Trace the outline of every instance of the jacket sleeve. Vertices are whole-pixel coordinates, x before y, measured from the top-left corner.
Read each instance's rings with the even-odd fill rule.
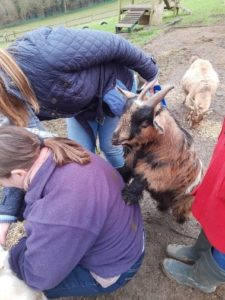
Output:
[[[127,40],[115,34],[96,30],[76,30],[60,27],[54,29],[49,33],[47,42],[49,47],[45,47],[46,54],[46,58],[50,64],[62,70],[69,71],[80,71],[103,63],[112,62],[125,66],[138,72],[145,80],[150,81],[155,78],[158,73],[158,67],[154,58],[150,55],[145,54],[142,50],[134,46]]]
[[[30,233],[27,238],[23,238],[11,249],[9,262],[12,269],[20,279],[24,280],[30,287],[40,290],[47,290],[55,287],[66,278],[66,277],[76,266],[88,250],[96,240],[96,235],[88,231],[82,231],[82,229],[59,225],[49,225],[29,222],[26,226],[26,231]]]
[[[4,188],[3,190],[3,194],[0,205],[0,223],[8,223],[15,222],[20,215],[22,215],[21,210],[23,206],[24,202],[24,197],[25,193],[23,190],[16,188]]]

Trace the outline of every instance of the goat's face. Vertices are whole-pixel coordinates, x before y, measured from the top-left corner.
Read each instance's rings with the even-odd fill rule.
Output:
[[[120,90],[126,98],[127,100],[124,112],[120,119],[119,123],[113,135],[112,140],[113,145],[126,145],[130,146],[137,145],[148,142],[150,142],[155,139],[156,135],[164,132],[164,115],[162,112],[162,108],[159,103],[163,98],[168,91],[174,87],[170,86],[167,87],[153,96],[146,95],[146,94],[150,86],[147,86],[140,95],[132,94],[126,91]]]
[[[203,115],[198,113],[199,112],[193,109],[190,109],[190,110],[187,116],[187,120],[190,127],[190,128],[194,128],[198,126],[201,121],[202,121],[204,116]]]
[[[206,91],[202,92],[202,91],[197,93],[192,101],[192,105],[190,106],[189,107],[190,110],[188,114],[187,119],[191,127],[195,128],[203,119],[204,117],[210,113],[209,106],[210,108],[211,100],[212,96],[211,91]]]
[[[114,145],[132,145],[137,143],[137,138],[140,140],[142,134],[144,134],[148,126],[152,125],[153,121],[153,110],[147,106],[143,105],[136,100],[129,100],[126,105],[125,110],[113,135],[112,141]]]

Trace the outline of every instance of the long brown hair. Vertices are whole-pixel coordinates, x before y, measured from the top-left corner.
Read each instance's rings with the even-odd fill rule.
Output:
[[[27,103],[31,105],[31,106],[37,114],[39,111],[39,105],[34,92],[32,88],[28,79],[16,62],[10,54],[5,50],[0,49],[0,67],[4,72],[8,76],[9,76],[11,80],[21,93]],[[0,78],[0,112],[10,119],[15,125],[20,126],[26,126],[28,121],[28,117],[29,115],[27,110],[26,103],[19,100],[14,96],[8,93],[4,85],[4,82],[2,78]]]
[[[15,169],[23,169],[27,170],[31,167],[38,156],[42,147],[46,147],[50,149],[53,155],[53,159],[57,165],[61,166],[69,163],[74,162],[79,164],[84,165],[90,162],[90,157],[89,153],[85,150],[80,145],[73,141],[66,138],[56,137],[41,139],[36,135],[21,127],[11,126],[4,126],[0,126],[0,178],[9,177],[11,176],[11,171]]]

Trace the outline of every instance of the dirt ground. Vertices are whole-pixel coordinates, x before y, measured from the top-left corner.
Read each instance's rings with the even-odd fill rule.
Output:
[[[207,166],[220,129],[225,110],[225,24],[207,27],[172,28],[144,46],[146,52],[154,54],[160,66],[161,71],[160,80],[160,84],[174,83],[176,87],[167,97],[169,108],[182,125],[193,135],[197,151],[205,166]],[[162,214],[155,210],[155,205],[146,193],[142,206],[143,215],[145,224],[146,236],[146,253],[144,262],[139,272],[134,279],[119,291],[110,295],[93,298],[85,298],[81,297],[73,298],[60,298],[60,300],[90,299],[101,300],[194,300],[225,299],[225,285],[218,288],[214,294],[206,295],[196,290],[181,286],[166,277],[161,271],[160,264],[165,256],[165,249],[167,244],[172,243],[179,243],[192,244],[199,233],[199,226],[195,220],[189,221],[183,225],[177,225],[169,214]],[[189,65],[189,60],[192,55],[198,55],[203,58],[210,60],[218,73],[220,78],[220,85],[212,104],[212,112],[202,123],[197,129],[189,130],[185,118],[186,110],[182,103],[183,97],[180,84],[180,79]],[[64,122],[55,121],[47,124],[50,130],[65,134],[65,129]],[[11,229],[8,239],[8,247],[21,230],[21,226],[17,226]]]

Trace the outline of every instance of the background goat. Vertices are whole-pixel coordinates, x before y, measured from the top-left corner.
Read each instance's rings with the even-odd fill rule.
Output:
[[[178,222],[184,222],[190,211],[192,200],[191,191],[200,181],[202,174],[202,165],[194,150],[192,137],[182,128],[172,116],[166,107],[161,106],[160,102],[173,86],[167,86],[161,91],[151,96],[146,95],[147,91],[152,88],[152,84],[147,86],[139,95],[133,94],[126,91],[120,90],[128,100],[126,104],[125,110],[113,135],[112,139],[113,145],[122,145],[129,148],[129,150],[125,157],[126,165],[132,173],[133,180],[125,187],[122,193],[125,201],[130,204],[136,203],[142,198],[144,189],[149,191],[152,197],[158,201],[158,209],[163,210],[171,208]]]
[[[217,89],[219,83],[219,79],[217,73],[213,68],[211,63],[207,60],[201,59],[197,57],[191,57],[191,65],[184,75],[181,82],[185,94],[185,98],[184,102],[189,109],[187,117],[190,126],[194,127],[199,124],[199,123],[208,112],[211,102],[211,100]]]
[[[3,300],[47,300],[43,293],[34,290],[26,285],[24,281],[20,280],[12,271],[10,268],[8,261],[9,253],[8,251],[4,251],[2,247],[0,245],[0,299]]]

